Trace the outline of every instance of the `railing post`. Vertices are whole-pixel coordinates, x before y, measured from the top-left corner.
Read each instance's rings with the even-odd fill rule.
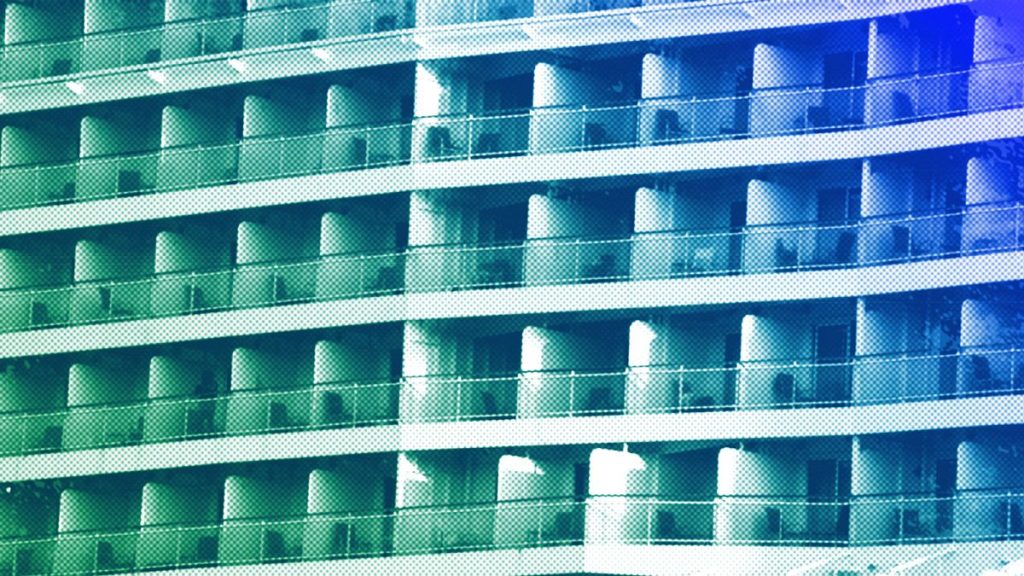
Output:
[[[34,204],[44,203],[45,199],[42,189],[41,182],[41,168],[37,167],[31,168],[33,184],[33,189],[32,200]]]
[[[26,418],[23,415],[20,419],[20,443],[19,445],[20,449],[18,452],[19,454],[23,454],[27,453],[28,449],[28,441],[27,437],[28,433],[28,423]]]
[[[365,149],[363,150],[364,156],[364,169],[370,168],[370,161],[371,153],[370,155],[371,145],[371,129],[368,127],[364,127],[363,130],[364,135],[363,139],[365,143]]]
[[[1012,492],[1007,490],[1006,496],[1006,500],[1004,508],[1005,512],[1004,519],[1004,534],[1008,540],[1012,535]]]
[[[285,152],[285,142],[288,136],[276,138],[277,147],[279,148],[276,155],[277,159],[277,168],[275,176],[281,176],[284,172],[284,160],[287,155]]]
[[[587,148],[586,127],[587,108],[584,103],[580,108],[581,114],[580,132],[581,136],[580,144],[579,148]]]
[[[354,528],[353,524],[349,521],[349,528],[346,532],[345,553],[346,558],[351,556],[351,535]]]
[[[570,417],[574,414],[575,376],[575,371],[571,370],[569,374],[569,399],[568,414]]]
[[[696,96],[695,95],[691,97],[691,106],[690,123],[689,134],[691,138],[696,137],[696,115],[698,103]]]
[[[472,114],[469,114],[467,119],[466,140],[466,155],[467,159],[472,158],[473,140],[473,127],[474,119]]]
[[[652,520],[653,504],[651,500],[649,500],[646,507],[646,543],[649,547],[652,543]]]
[[[360,392],[362,391],[362,387],[354,387],[352,396],[353,400],[352,405],[352,425],[356,427],[358,420],[358,412]]]
[[[462,379],[461,375],[456,377],[456,398],[455,405],[456,411],[455,418],[456,422],[461,420],[461,389]]]
[[[907,390],[909,374],[909,360],[907,352],[904,350],[900,364],[900,397],[899,399],[901,403],[907,401],[907,396],[908,392]]]
[[[364,258],[358,258],[357,263],[358,263],[357,278],[358,278],[357,285],[356,294],[363,294],[366,290],[365,285],[366,267]],[[328,256],[324,264],[328,264],[327,269],[330,270],[330,263],[333,258]],[[328,298],[335,295],[327,295]]]
[[[1015,208],[1014,225],[1014,233],[1013,246],[1017,248],[1021,246],[1020,230],[1021,228],[1021,213],[1022,205],[1018,204]]]
[[[905,526],[904,522],[905,520],[905,506],[904,508],[905,501],[905,497],[901,494],[899,501],[900,504],[898,518],[898,542],[902,544],[904,538]]]
[[[577,237],[574,241],[573,274],[573,280],[578,281],[582,280],[581,257],[580,239]]]
[[[798,362],[794,360],[792,363],[792,369],[794,374],[794,378],[793,385],[791,391],[790,406],[795,408],[797,397],[797,392],[799,388],[799,378],[795,376],[799,375],[799,366]]]
[[[540,507],[535,508],[536,514],[536,543],[538,548],[542,542],[542,531],[543,511],[544,510]]]
[[[811,100],[811,91],[810,87],[805,86],[804,91],[805,97],[802,103],[802,107],[804,112],[804,130],[806,131],[810,130],[811,126],[810,117],[810,108],[809,103]],[[799,251],[798,254],[799,257]]]
[[[677,412],[683,412],[683,402],[685,390],[685,368],[682,365],[677,372]]]
[[[175,534],[175,555],[174,566],[180,566],[182,556],[181,551],[181,547],[182,531],[178,529]]]
[[[1011,349],[1011,354],[1010,363],[1011,369],[1009,378],[1010,382],[1010,389],[1011,393],[1017,390],[1020,385],[1018,381],[1018,370],[1015,368],[1020,365],[1017,362],[1019,350],[1016,347]]]
[[[264,560],[265,556],[266,525],[266,520],[260,522],[259,537],[259,557],[255,560],[260,561]]]

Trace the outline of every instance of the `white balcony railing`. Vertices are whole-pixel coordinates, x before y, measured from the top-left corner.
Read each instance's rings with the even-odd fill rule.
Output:
[[[172,316],[307,302],[360,298],[392,294],[618,281],[635,281],[712,275],[769,273],[876,266],[895,263],[1021,250],[1024,206],[1014,204],[971,206],[957,212],[877,217],[840,225],[784,225],[752,226],[736,232],[654,232],[613,239],[545,238],[498,246],[451,245],[414,247],[401,252],[378,254],[343,254],[302,261],[246,265],[224,270],[165,273],[139,279],[84,282],[66,286],[0,290],[0,332]]]
[[[654,19],[667,13],[699,13],[703,10],[778,4],[780,0],[683,0],[642,7],[641,0],[576,0],[555,6],[535,8],[533,0],[505,0],[499,1],[462,0],[445,4],[426,16],[426,23],[416,24],[411,4],[399,0],[329,0],[320,2],[290,3],[248,11],[172,20],[138,27],[97,32],[66,38],[14,43],[0,47],[0,82],[18,82],[159,63],[167,65],[183,59],[228,53],[255,48],[285,48],[291,45],[322,40],[357,38],[413,30],[427,34],[434,29],[450,34],[450,25],[489,23],[493,29],[508,25],[500,21],[535,17],[538,22],[557,24],[561,21],[588,13],[598,26],[603,19],[618,18],[622,9]]]
[[[734,367],[635,366],[624,370],[552,370],[491,377],[409,376],[397,382],[335,382],[288,389],[241,391],[219,396],[156,398],[126,403],[82,406],[46,411],[0,413],[0,455],[17,455],[210,438],[340,428],[435,422],[582,417],[618,415],[860,406],[1024,394],[1024,351],[1013,348],[983,348],[942,355],[898,354],[859,357],[838,363],[800,360],[745,361]]]
[[[731,139],[765,137],[869,128],[1024,106],[1024,60],[976,64],[971,70],[875,79],[865,86],[831,89],[817,87],[765,89],[743,97],[669,97],[611,106],[580,105],[544,108],[497,114],[424,117],[406,123],[337,127],[303,135],[254,137],[228,144],[173,147],[155,151],[79,159],[63,162],[2,167],[0,171],[0,208],[4,209],[160,192],[251,181],[419,163],[650,146]]]
[[[1024,494],[1013,490],[985,490],[940,496],[919,495],[854,496],[841,499],[817,500],[803,496],[708,496],[691,499],[635,495],[600,495],[581,500],[555,498],[356,512],[340,512],[278,518],[231,519],[204,525],[160,525],[108,531],[69,532],[47,537],[0,540],[0,570],[9,574],[94,573],[325,560],[595,544],[741,546],[871,547],[923,543],[1024,539],[1020,508]],[[982,523],[985,530],[962,534],[961,524],[972,530]]]
[[[412,17],[400,0],[335,0],[304,4],[290,4],[242,13],[172,21],[144,27],[86,34],[67,39],[9,44],[0,48],[0,81],[10,82],[105,70],[259,48],[377,33],[412,27]]]

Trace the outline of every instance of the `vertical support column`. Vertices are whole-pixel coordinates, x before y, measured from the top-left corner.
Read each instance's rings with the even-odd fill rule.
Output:
[[[352,339],[341,340],[321,340],[316,343],[314,357],[312,421],[315,425],[334,426],[350,424],[394,422],[397,418],[400,387],[399,378],[392,374],[391,356],[400,350],[389,349],[378,342]]]
[[[220,485],[216,483],[192,483],[177,481],[148,482],[142,487],[140,531],[134,561],[136,566],[164,566],[177,565],[187,562],[214,562],[217,558],[217,530],[215,526],[221,513],[217,508]],[[166,526],[175,524],[193,525],[198,527],[168,532]]]
[[[115,492],[106,487],[91,486],[80,488],[68,488],[61,492],[56,544],[53,553],[54,565],[81,572],[108,571],[133,564],[137,538],[108,534],[137,528],[140,522],[141,488],[138,482],[126,482]],[[86,536],[74,538],[60,538],[61,534],[73,532],[94,532]]]
[[[47,122],[8,124],[0,132],[0,205],[11,207],[72,200],[76,194],[76,170],[75,161],[78,157],[78,142],[79,120],[74,114],[57,114],[52,121]],[[36,164],[48,164],[43,167]]]
[[[155,186],[159,154],[153,152],[159,148],[161,135],[160,112],[149,107],[143,107],[127,112],[105,111],[83,117],[81,121],[80,156],[75,193],[77,197],[108,197],[143,193]]]
[[[460,450],[423,453],[399,453],[398,458],[398,478],[394,540],[395,553],[438,553],[471,547],[492,546],[495,533],[495,511],[499,466],[498,455],[490,452]],[[460,504],[476,503],[468,509],[460,509]]]
[[[204,226],[195,226],[162,231],[156,235],[154,271],[157,275],[152,286],[151,305],[154,314],[186,313],[207,308],[228,306],[231,300],[233,274],[226,267],[231,263],[231,228],[210,229]]]
[[[187,106],[169,105],[163,108],[161,117],[160,138],[161,149],[158,161],[156,183],[158,189],[172,189],[232,182],[238,179],[237,125],[241,122],[241,106],[239,101],[206,101],[192,97]]]
[[[46,41],[73,38],[82,34],[83,13],[78,6],[59,6],[63,9],[28,3],[6,3],[0,21],[3,26],[3,43],[10,47],[2,53],[2,67],[6,81],[70,74],[81,70],[81,42],[71,41],[50,44]],[[30,44],[35,42],[42,43],[35,46]]]
[[[322,133],[325,126],[327,87],[315,80],[304,85],[302,91],[298,92],[290,85],[282,85],[274,89],[246,96],[243,105],[242,140],[239,152],[239,180],[254,179],[313,173],[321,169],[324,152],[324,137]]]
[[[297,467],[284,476],[272,479],[254,475],[229,475],[224,483],[223,520],[220,530],[219,551],[218,561],[225,563],[238,563],[255,564],[273,561],[296,560],[300,558],[304,529],[303,523],[283,520],[306,513],[308,502],[308,470]]]
[[[86,70],[94,70],[158,62],[162,59],[161,51],[163,30],[159,25],[164,23],[164,2],[147,2],[141,6],[128,0],[84,0],[83,43],[82,67]],[[126,32],[131,29],[141,29],[128,34],[118,32]]]
[[[969,105],[971,110],[981,111],[1006,106],[1019,106],[1024,96],[1016,65],[1007,66],[1006,60],[1017,58],[1024,45],[1024,23],[1018,14],[1007,6],[997,14],[976,16],[974,24],[973,53],[974,68],[971,72],[968,90]]]

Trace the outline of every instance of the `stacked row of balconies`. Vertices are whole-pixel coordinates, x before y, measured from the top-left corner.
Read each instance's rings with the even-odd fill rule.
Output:
[[[209,0],[198,2],[179,0],[136,2],[128,0],[79,0],[75,2],[36,0],[7,3],[3,17],[2,78],[8,81],[49,77],[246,50],[412,27],[412,15],[403,2],[396,0]]]
[[[733,40],[685,48],[670,45],[645,55],[643,46],[624,47],[615,58],[600,55],[580,60],[525,54],[421,62],[414,71],[385,67],[309,79],[275,81],[260,89],[222,89],[146,102],[127,114],[122,107],[99,106],[67,112],[41,112],[10,120],[0,135],[0,178],[4,183],[1,205],[11,207],[73,201],[416,162],[572,151],[590,149],[846,129],[1021,106],[1020,62],[1011,58],[1017,36],[1009,22],[950,9],[915,13],[905,27],[888,20],[840,24],[785,34],[768,42]],[[934,27],[948,31],[941,40],[928,36]],[[710,48],[722,57],[710,59],[701,56]],[[949,25],[972,19],[949,33]]]
[[[958,149],[804,166],[709,174],[701,179],[667,175],[654,187],[602,189],[604,180],[556,185],[520,185],[482,189],[471,198],[441,189],[242,212],[232,218],[205,216],[6,238],[0,245],[0,305],[4,312],[0,330],[12,331],[391,294],[617,281],[638,281],[713,275],[762,274],[873,266],[1019,250],[1023,237],[1017,163],[1001,156],[1001,142],[982,148]]]
[[[6,360],[0,376],[0,429],[8,440],[2,450],[9,455],[179,441],[210,437],[440,422],[835,407],[951,400],[995,395],[1010,397],[1024,392],[1024,359],[1021,310],[1012,300],[1020,285],[1005,283],[968,293],[958,289],[917,294],[758,307],[742,306],[711,316],[700,310],[674,315],[654,310],[648,320],[632,320],[625,311],[613,320],[536,324],[528,317],[406,322],[404,326],[374,325],[341,330],[332,335],[310,332],[280,337],[263,335],[241,344],[234,340],[137,349]]]
[[[570,14],[668,4],[657,0],[477,0],[461,2],[378,0],[156,0],[139,3],[128,0],[82,0],[59,3],[53,0],[23,0],[9,3],[0,18],[4,34],[0,42],[0,76],[5,81],[24,80],[127,67],[262,48],[275,47],[420,27]]]
[[[231,337],[207,341],[202,330],[177,342],[140,348],[150,327],[131,320],[330,300],[489,288],[495,302],[515,289],[574,283],[649,281],[684,277],[762,274],[768,282],[804,271],[886,266],[900,276],[917,260],[970,257],[1021,250],[1020,162],[1010,141],[784,167],[447,189],[339,193],[330,201],[280,207],[272,192],[303,183],[293,176],[475,158],[500,173],[502,157],[855,129],[1023,106],[1016,18],[952,7],[869,21],[651,46],[438,60],[319,76],[4,118],[0,139],[0,209],[218,186],[252,196],[239,212],[215,215],[125,211],[124,221],[100,228],[68,221],[39,234],[0,238],[0,332],[54,329],[24,336],[69,338],[61,353],[39,356],[28,337],[0,355],[0,574],[96,573],[588,545],[660,547],[807,549],[828,559],[808,564],[794,553],[791,573],[873,573],[914,546],[1024,540],[1019,427],[1010,415],[942,419],[960,410],[1016,404],[1024,390],[1024,328],[1019,281],[973,286],[969,276],[944,278],[927,291],[794,301],[661,308],[585,311],[581,302],[542,316],[497,307],[485,317],[352,321],[363,325],[285,333],[243,320]],[[662,4],[654,1],[483,0],[456,6],[437,1],[259,2],[85,0],[70,12],[41,0],[6,5],[3,72],[10,81],[411,27]],[[63,326],[117,321],[131,348],[93,344]],[[790,415],[836,419],[833,431],[772,428]],[[870,422],[869,412],[894,404],[940,417]],[[612,446],[576,430],[626,424]],[[997,559],[974,556],[952,574],[996,566]],[[547,423],[557,425],[510,441],[494,435]],[[670,429],[706,425],[698,441]],[[700,561],[674,567],[670,573],[700,572]],[[246,65],[242,54],[229,63],[241,75]],[[425,430],[439,440],[416,444]]]
[[[8,574],[132,571],[203,565],[250,564],[587,544],[854,547],[959,541],[1018,540],[1024,537],[1019,429],[998,429],[914,434],[761,441],[711,445],[634,444],[624,447],[519,448],[413,452],[196,468],[7,485],[0,502],[5,517],[0,564]]]

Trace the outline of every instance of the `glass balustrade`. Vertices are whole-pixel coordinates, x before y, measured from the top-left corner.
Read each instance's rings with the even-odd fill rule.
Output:
[[[788,409],[872,405],[1024,393],[1024,351],[1014,348],[988,348],[941,355],[893,354],[858,357],[844,362],[819,362],[800,360],[743,361],[733,368],[706,368],[677,366],[636,366],[621,370],[550,370],[484,377],[445,375],[407,376],[398,382],[333,382],[292,389],[236,391],[222,396],[158,398],[128,403],[74,407],[48,412],[0,412],[0,455],[18,455],[165,442],[202,438],[414,423],[678,413],[710,411]]]
[[[983,111],[1020,107],[1024,102],[1021,77],[1024,62],[1017,60],[976,65],[973,70],[872,80],[867,86],[833,89],[812,87],[765,89],[744,97],[655,98],[625,105],[603,106],[583,105],[534,109],[496,114],[424,117],[409,123],[336,127],[305,135],[249,138],[231,144],[182,146],[132,155],[85,158],[67,162],[10,166],[0,169],[0,207],[7,209],[46,204],[81,201],[277,178],[420,163],[643,146],[749,137],[761,137],[880,126]],[[960,84],[999,85],[1000,98],[978,96],[970,98],[940,97]],[[838,245],[812,249],[805,259],[825,261],[846,259],[849,249]],[[862,117],[851,112],[865,98],[889,103]],[[738,107],[749,108],[744,126],[734,125]],[[895,97],[909,90],[915,96]],[[932,85],[940,94],[932,99]],[[775,245],[766,246],[769,258]],[[928,248],[911,244],[909,250]],[[705,265],[699,257],[692,265]]]
[[[296,4],[250,11],[242,14],[177,20],[150,27],[92,33],[66,40],[12,44],[0,48],[0,81],[29,80],[219,54],[228,52],[368,34],[412,27],[412,14],[401,0],[339,0],[306,5]]]
[[[327,560],[336,559],[599,544],[640,545],[821,546],[866,547],[919,543],[1022,539],[1024,532],[1020,509],[1024,494],[1014,490],[977,490],[941,496],[922,494],[863,495],[823,500],[805,496],[719,495],[686,499],[663,496],[625,495],[592,495],[584,500],[566,499],[511,500],[472,505],[429,506],[365,512],[327,513],[278,518],[227,519],[213,525],[155,525],[121,530],[62,533],[52,537],[0,539],[0,572],[11,574],[89,573]]]
[[[333,382],[293,389],[237,391],[223,396],[159,398],[129,403],[74,407],[47,413],[0,413],[1,453],[22,454],[177,441],[200,438],[304,430],[392,424],[396,422],[399,385],[394,383]]]
[[[851,537],[855,542],[867,545],[877,545],[891,543],[920,543],[951,540],[955,536],[954,511],[961,499],[954,495],[945,496],[923,495],[899,496],[886,495],[857,498],[850,507]],[[977,494],[962,497],[967,502],[976,502]]]
[[[295,303],[424,292],[615,281],[668,279],[715,274],[754,274],[880,265],[908,261],[1020,250],[1023,206],[1012,204],[974,206],[955,213],[875,217],[844,225],[783,225],[751,226],[736,232],[653,232],[612,239],[550,238],[529,239],[517,244],[489,246],[461,245],[418,246],[399,253],[327,255],[311,260],[244,265],[224,270],[164,273],[139,279],[84,282],[62,287],[0,290],[0,332],[170,316]],[[962,238],[951,239],[940,232],[963,227]]]
[[[409,4],[400,0],[337,0],[325,2],[276,6],[239,13],[177,19],[152,26],[91,33],[67,39],[9,44],[0,48],[0,81],[25,81],[221,54],[255,48],[262,48],[410,29],[414,27],[414,13]],[[640,7],[640,0],[574,0],[564,5],[535,7],[533,0],[477,0],[472,2],[448,3],[426,9],[422,15],[427,26],[472,23],[544,16],[546,22],[583,13],[598,13],[609,10]],[[687,2],[668,3],[644,8],[643,14],[653,17],[671,11],[696,11],[725,6],[775,3],[779,0],[727,0],[716,2],[701,2],[699,6],[686,6]]]

